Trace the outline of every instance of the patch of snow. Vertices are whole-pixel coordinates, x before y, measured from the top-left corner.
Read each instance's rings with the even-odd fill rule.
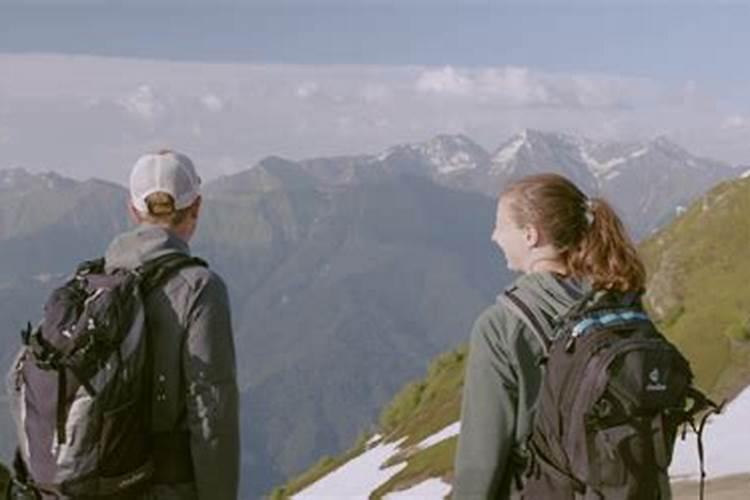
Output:
[[[418,147],[420,153],[427,157],[428,161],[437,169],[439,173],[445,174],[461,170],[477,168],[477,165],[473,158],[465,150],[459,149],[468,145],[460,138],[450,138],[449,142],[439,139],[432,140]]]
[[[579,150],[580,157],[590,170],[595,176],[599,176],[607,172],[607,168],[606,164],[600,162],[591,156],[588,152],[585,147],[580,147]],[[610,162],[613,166],[625,162],[624,158],[615,158],[614,160],[610,160]]]
[[[747,170],[747,171],[743,173],[740,177],[740,178],[744,179],[750,177],[750,170]]]
[[[431,478],[409,489],[390,493],[384,496],[384,500],[415,500],[440,499],[445,497],[451,491],[451,486],[443,481],[439,478]]]
[[[461,151],[447,158],[447,162],[443,162],[441,158],[431,158],[430,161],[437,167],[439,172],[444,174],[454,172],[459,170],[463,170],[476,168],[476,164],[466,152]]]
[[[388,468],[382,468],[383,463],[396,453],[404,440],[393,443],[381,444],[367,451],[328,474],[299,493],[293,496],[292,499],[299,499],[318,500],[335,498],[339,500],[366,500],[373,491],[407,466],[407,463],[400,463]]]
[[[580,149],[581,158],[595,176],[603,176],[608,180],[615,178],[620,173],[616,172],[612,172],[612,169],[629,161],[645,155],[648,151],[647,146],[629,154],[625,157],[616,157],[603,162],[598,161],[589,154],[585,147],[581,146]]]
[[[514,159],[520,150],[527,142],[527,133],[524,131],[516,137],[513,141],[506,145],[493,156],[492,163],[498,167],[496,168],[501,168],[505,166]]]
[[[703,441],[705,452],[705,467],[707,478],[713,478],[730,475],[750,472],[750,432],[748,432],[748,422],[750,422],[750,387],[747,387],[740,395],[727,405],[722,414],[710,417],[703,432]],[[689,432],[685,440],[678,439],[669,472],[672,479],[699,479],[700,475],[696,436]]]
[[[675,210],[675,211],[678,216],[683,214],[687,212],[687,208],[683,206],[679,205],[678,205]]]
[[[365,446],[369,448],[371,446],[375,444],[381,440],[383,436],[380,434],[375,434],[368,440]]]
[[[447,426],[438,432],[432,435],[425,439],[416,446],[420,449],[425,449],[430,447],[451,437],[458,435],[460,431],[460,420],[454,423]]]
[[[610,171],[604,176],[605,180],[610,181],[614,179],[619,176],[621,172],[617,171]]]
[[[373,158],[372,162],[382,162],[388,159],[388,157],[392,155],[394,151],[393,148],[390,148],[385,151],[382,152]]]
[[[629,155],[629,158],[632,159],[638,158],[645,155],[648,151],[648,147],[645,147]]]

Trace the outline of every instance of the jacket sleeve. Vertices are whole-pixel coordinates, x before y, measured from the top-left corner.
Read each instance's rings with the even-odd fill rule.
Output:
[[[518,401],[518,384],[516,371],[504,346],[503,337],[511,332],[501,331],[512,327],[505,320],[501,310],[490,308],[476,322],[472,331],[464,384],[461,417],[461,427],[455,464],[455,478],[453,488],[453,500],[482,500],[492,498],[508,498],[512,477],[509,466],[514,443]]]
[[[202,500],[236,500],[238,493],[240,450],[238,394],[235,355],[229,300],[225,285],[217,275],[212,274],[197,290],[193,302],[188,308],[188,333],[183,354],[183,367],[186,384],[187,417],[190,436],[191,451],[198,497]]]

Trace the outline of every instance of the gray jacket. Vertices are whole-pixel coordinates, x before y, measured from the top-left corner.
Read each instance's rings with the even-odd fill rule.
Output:
[[[540,342],[528,326],[502,300],[484,311],[476,321],[471,334],[469,355],[465,375],[461,416],[461,429],[455,461],[455,476],[452,496],[457,500],[509,499],[512,495],[514,475],[523,457],[522,448],[531,430],[534,411],[543,375],[539,362],[543,354]],[[511,287],[540,316],[546,315],[553,318],[566,312],[589,288],[587,284],[571,279],[562,279],[550,273],[533,273],[521,276]]]
[[[235,355],[229,303],[226,286],[217,274],[204,267],[188,267],[179,271],[160,288],[152,292],[146,299],[146,313],[149,330],[153,336],[154,388],[152,431],[158,433],[185,431],[187,449],[164,450],[156,455],[157,478],[160,470],[169,469],[171,461],[184,460],[188,448],[195,482],[169,485],[157,485],[145,497],[152,498],[235,500],[238,493],[240,441]],[[161,227],[145,224],[117,237],[108,248],[105,258],[107,269],[119,267],[132,269],[149,260],[173,252],[189,253],[188,244]]]

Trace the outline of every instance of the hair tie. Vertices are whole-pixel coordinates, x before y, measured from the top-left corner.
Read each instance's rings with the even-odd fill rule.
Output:
[[[594,209],[594,204],[592,200],[588,198],[586,198],[584,203],[585,211],[584,215],[586,219],[588,226],[592,225],[594,221],[594,214],[593,207]]]

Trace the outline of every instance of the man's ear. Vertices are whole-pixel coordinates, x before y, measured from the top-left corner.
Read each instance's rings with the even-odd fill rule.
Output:
[[[199,195],[193,203],[191,207],[190,214],[190,215],[193,219],[197,219],[200,213],[201,208],[202,204],[202,197]]]
[[[133,205],[131,201],[128,201],[127,206],[128,204],[128,211],[131,221],[135,224],[140,224],[143,220],[143,219],[140,213]]]

